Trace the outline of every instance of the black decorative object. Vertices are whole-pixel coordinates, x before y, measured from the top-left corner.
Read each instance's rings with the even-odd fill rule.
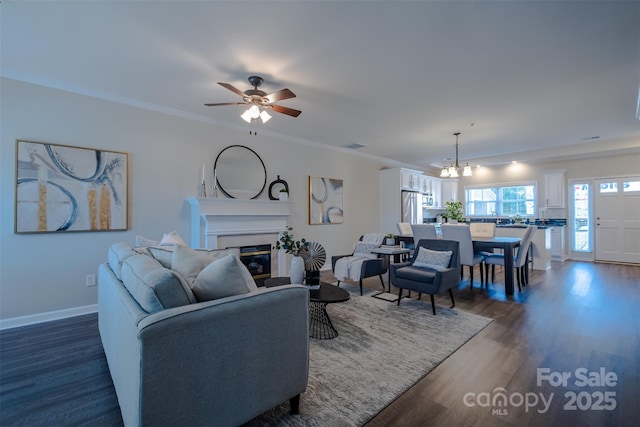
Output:
[[[276,191],[277,189],[275,197],[273,194],[274,187],[277,185],[282,185],[284,189],[285,189],[287,193],[289,192],[288,183],[280,178],[280,175],[277,175],[277,179],[272,182],[269,186],[269,199],[272,200],[279,200],[279,195],[280,189],[276,187]]]

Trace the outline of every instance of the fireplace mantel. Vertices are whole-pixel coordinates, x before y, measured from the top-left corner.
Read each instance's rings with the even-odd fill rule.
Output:
[[[223,198],[198,198],[192,197],[185,200],[190,206],[190,247],[218,249],[218,236],[266,234],[273,233],[279,233],[286,230],[291,207],[290,202],[263,200],[243,200]]]

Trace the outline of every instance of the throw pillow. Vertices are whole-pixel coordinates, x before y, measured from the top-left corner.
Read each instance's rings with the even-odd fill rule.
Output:
[[[137,235],[135,238],[135,246],[138,247],[156,246],[160,243],[158,241],[147,238],[143,236]]]
[[[419,247],[418,253],[413,263],[413,266],[417,267],[433,269],[439,271],[443,271],[447,269],[452,255],[452,251],[436,251],[424,248],[425,247]]]
[[[190,249],[179,245],[174,245],[170,268],[178,273],[186,282],[190,287],[198,275],[205,267],[215,260],[231,254],[238,254],[238,248],[218,250],[209,250],[203,251]]]
[[[373,259],[377,258],[377,255],[371,253],[371,250],[375,249],[380,247],[380,244],[375,243],[371,243],[357,242],[354,251],[353,256],[364,257],[368,258]]]
[[[175,245],[173,244],[180,245],[185,247],[189,247],[186,243],[176,231],[171,231],[173,232],[163,234],[163,237],[159,244],[160,246],[167,245]]]
[[[215,260],[205,267],[196,277],[192,287],[192,290],[198,301],[206,301],[247,293],[257,288],[254,281],[246,267],[242,263],[237,256],[230,254],[222,258]]]

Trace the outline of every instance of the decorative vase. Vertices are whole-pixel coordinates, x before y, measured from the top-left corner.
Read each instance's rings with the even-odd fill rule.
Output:
[[[280,192],[279,195],[279,200],[282,201],[288,201],[288,193],[286,192]]]
[[[289,273],[290,279],[291,284],[303,284],[304,270],[304,259],[300,256],[293,256],[291,260]]]
[[[395,245],[395,240],[396,239],[387,237],[385,240],[385,244],[388,246],[391,246]]]

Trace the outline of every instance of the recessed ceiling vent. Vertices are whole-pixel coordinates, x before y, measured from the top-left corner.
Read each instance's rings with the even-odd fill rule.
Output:
[[[355,149],[353,150],[359,149],[367,146],[362,144],[357,143],[353,143],[351,144],[343,145],[344,148]]]

